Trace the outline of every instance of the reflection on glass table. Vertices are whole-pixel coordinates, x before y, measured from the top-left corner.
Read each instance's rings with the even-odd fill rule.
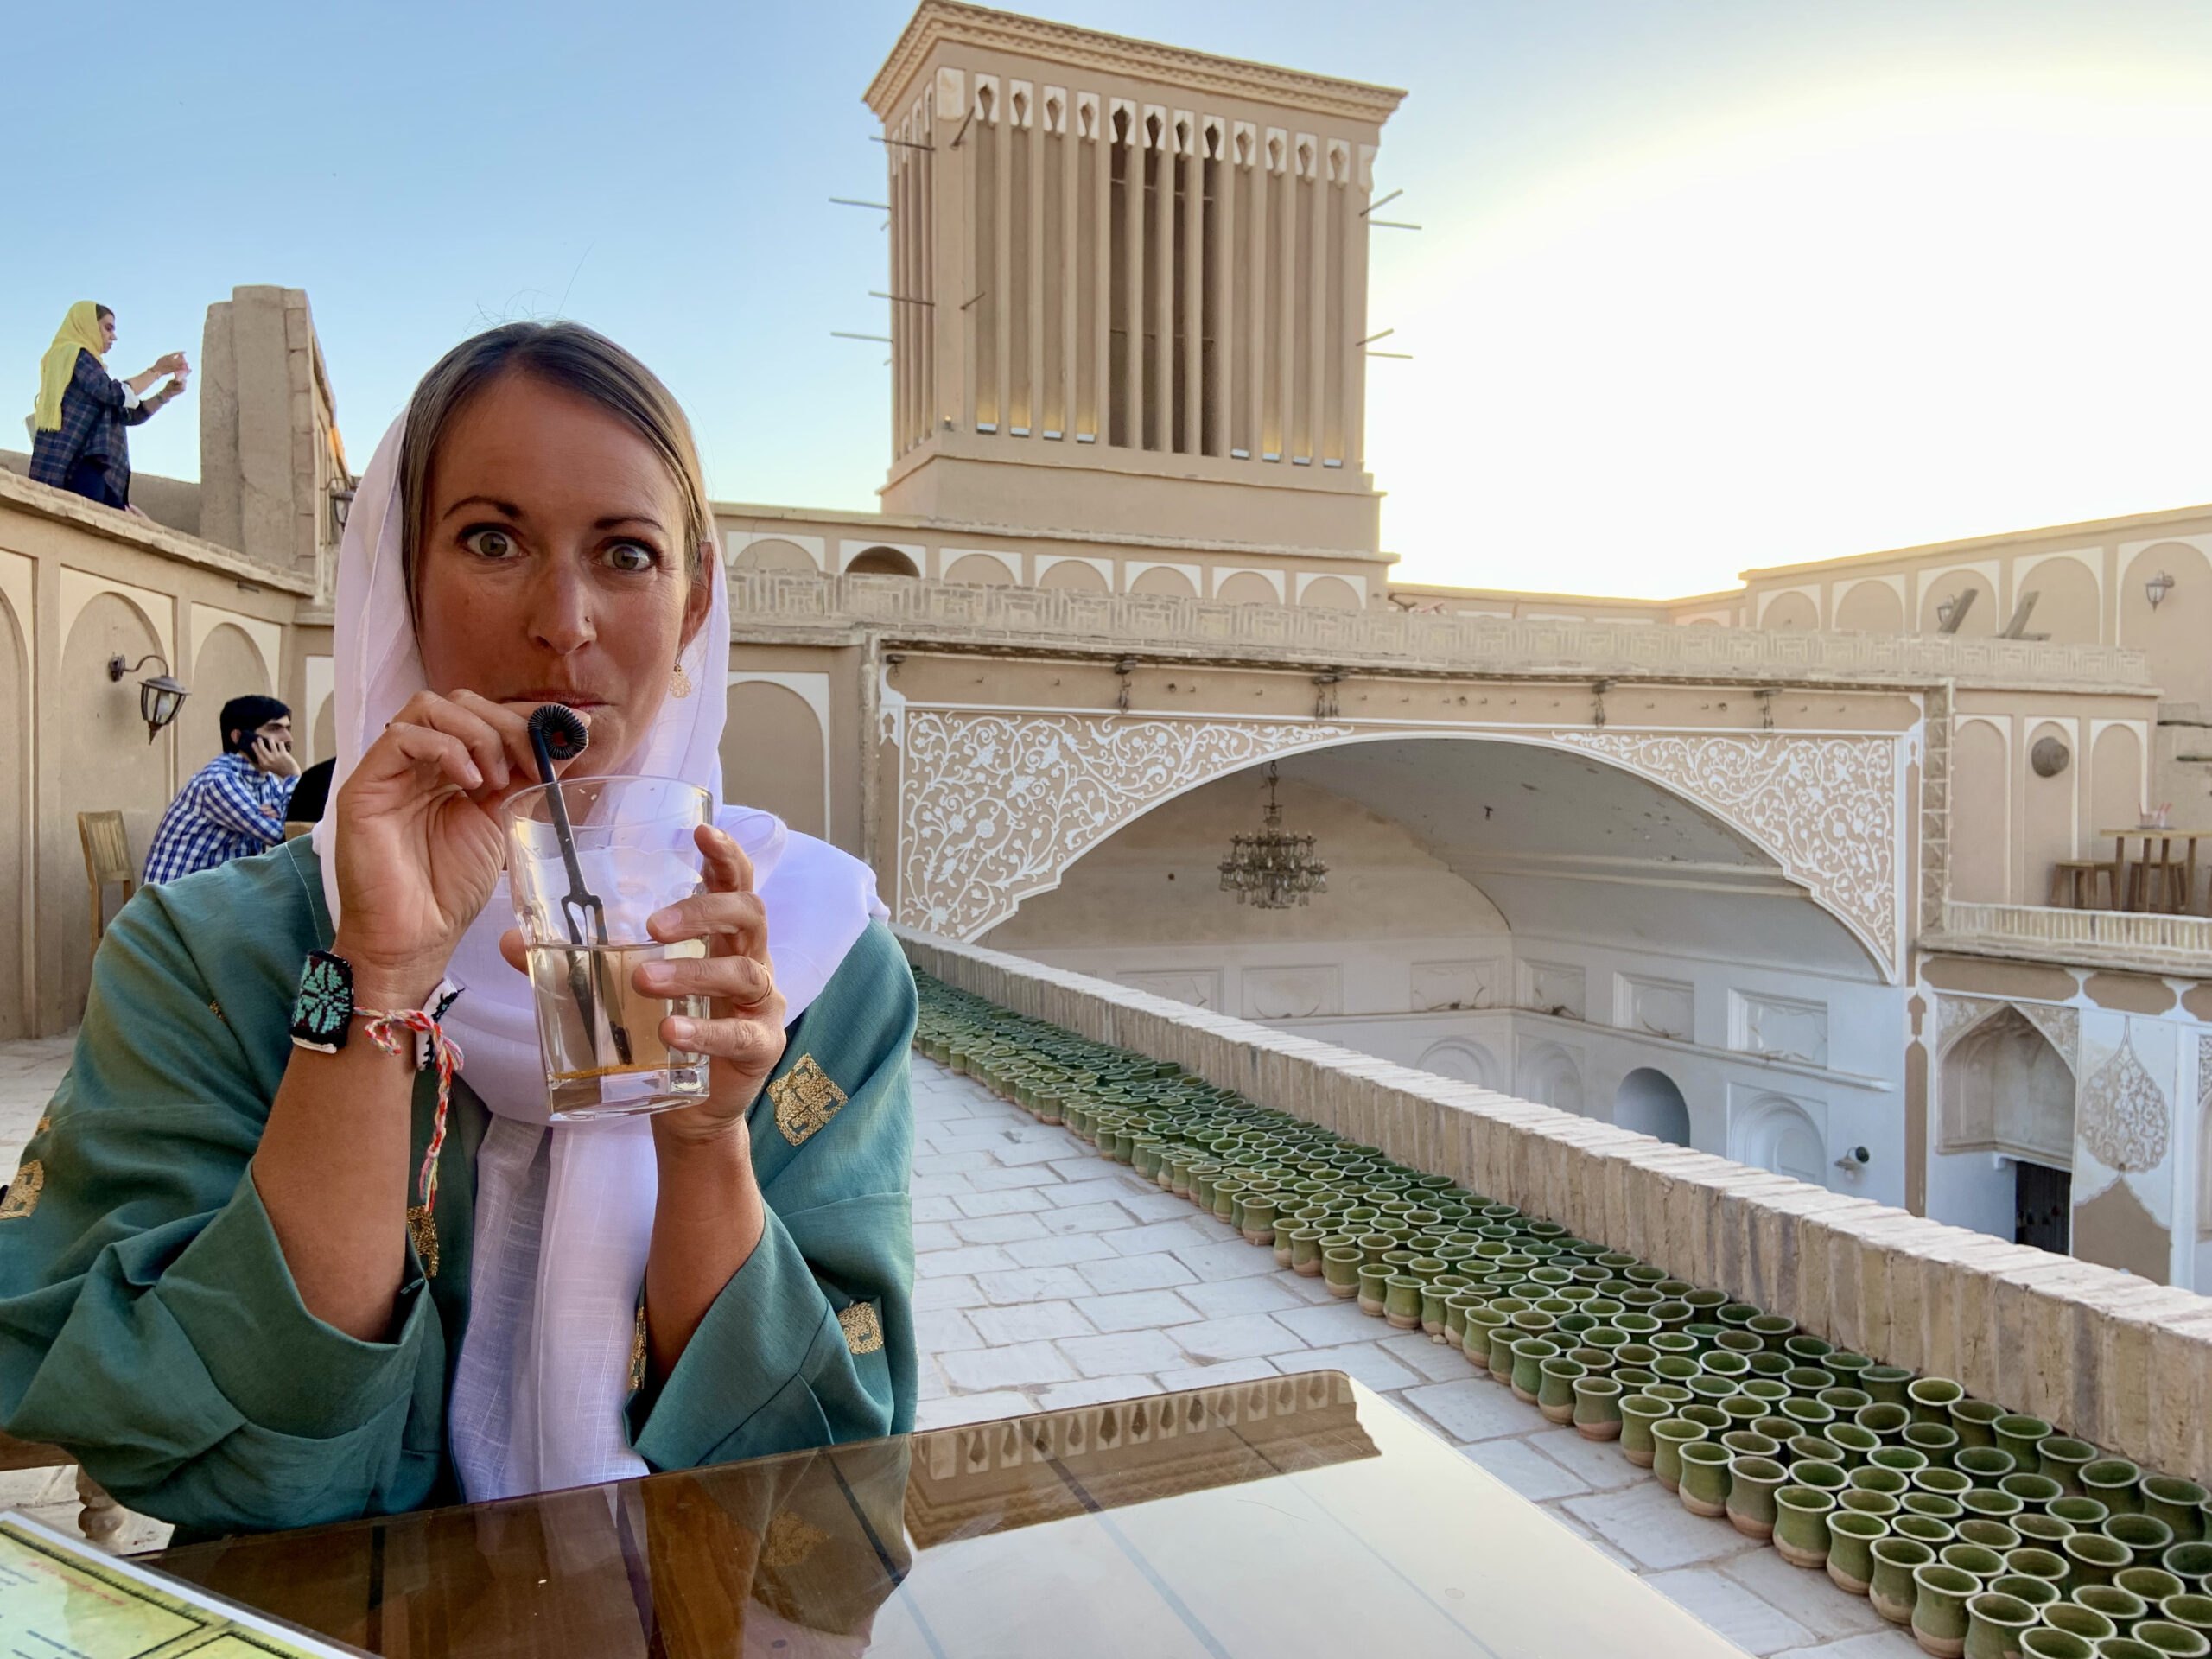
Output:
[[[629,1659],[846,1655],[1201,1658],[1303,1655],[1489,1656],[1510,1659],[1635,1653],[1642,1659],[1734,1654],[1732,1647],[1402,1414],[1339,1372],[1321,1372],[1062,1411],[508,1501],[178,1548],[152,1564],[244,1603],[394,1659],[490,1659],[493,1656]]]

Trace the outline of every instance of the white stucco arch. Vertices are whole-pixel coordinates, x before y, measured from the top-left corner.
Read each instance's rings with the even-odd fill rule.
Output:
[[[915,707],[900,701],[891,734],[901,750],[897,913],[903,925],[972,940],[1008,918],[1024,899],[1056,888],[1069,865],[1140,816],[1204,784],[1273,759],[1363,743],[1436,741],[1521,745],[1579,754],[1637,778],[1678,798],[1745,842],[1848,932],[1886,982],[1895,982],[1901,953],[1904,810],[1901,740],[1893,736],[1771,732],[1654,733],[1580,728],[1542,731],[1363,726],[1350,722],[1202,720]],[[1822,811],[1801,811],[1806,789],[1820,790]]]

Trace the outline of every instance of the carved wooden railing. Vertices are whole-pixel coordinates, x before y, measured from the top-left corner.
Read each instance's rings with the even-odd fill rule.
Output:
[[[1925,684],[1948,680],[1979,684],[2147,691],[2151,684],[2145,653],[2115,646],[1944,636],[1762,630],[1246,604],[1143,594],[1111,594],[885,576],[733,570],[728,579],[734,631],[742,639],[788,632],[868,630],[918,643],[1072,652],[1508,673],[1591,679]]]
[[[1954,902],[1945,904],[1942,929],[1922,938],[1923,948],[2118,965],[2212,976],[2212,918],[2171,914]]]

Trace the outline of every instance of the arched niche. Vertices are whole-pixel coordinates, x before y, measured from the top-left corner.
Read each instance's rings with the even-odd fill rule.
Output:
[[[1215,597],[1223,602],[1240,604],[1279,604],[1282,602],[1272,584],[1264,577],[1253,571],[1238,571],[1224,579],[1217,588]]]
[[[1334,575],[1322,575],[1308,582],[1299,595],[1299,604],[1308,607],[1358,611],[1365,607],[1359,592],[1349,582]]]
[[[1536,1043],[1523,1051],[1520,1071],[1521,1097],[1561,1110],[1581,1115],[1586,1107],[1580,1065],[1573,1054],[1554,1043]]]
[[[735,570],[779,570],[813,574],[818,572],[815,560],[804,549],[791,542],[777,538],[765,538],[750,543],[737,554],[732,563]]]
[[[22,1037],[29,1033],[31,1015],[23,970],[25,862],[30,838],[25,814],[28,806],[26,721],[20,718],[0,719],[0,1040]],[[30,709],[29,663],[21,625],[8,599],[0,595],[0,705],[20,711]]]
[[[2030,726],[2019,764],[2024,778],[2024,859],[2022,901],[2031,904],[2048,903],[2053,865],[2075,857],[2078,842],[2075,819],[2080,778],[2075,733],[2069,726],[2047,721]],[[2037,747],[2047,741],[2061,745],[2069,758],[2064,769],[2048,778],[2038,774],[2031,760]]]
[[[1954,741],[1951,832],[1948,841],[1951,896],[1963,902],[2002,903],[2008,899],[2006,807],[2011,794],[2005,734],[1989,721],[1972,720],[1961,722]]]
[[[1942,632],[1941,608],[1948,601],[1962,601],[1970,590],[1975,595],[1959,626],[1952,631],[1961,637],[1983,637],[1993,634],[2008,619],[1998,615],[1994,592],[1989,578],[1979,571],[1961,569],[1948,571],[1924,583],[1918,632],[1931,634]]]
[[[1039,580],[1039,586],[1043,588],[1103,594],[1110,591],[1107,579],[1096,568],[1086,560],[1077,558],[1062,558],[1047,567]]]
[[[986,555],[969,554],[957,558],[945,571],[944,579],[948,582],[976,584],[1012,585],[1015,579],[1006,565],[998,559]]]
[[[1496,1090],[1498,1065],[1486,1046],[1468,1038],[1454,1037],[1438,1040],[1423,1052],[1417,1063],[1419,1068],[1443,1077]]]
[[[1942,1153],[1990,1152],[2061,1170],[2072,1168],[2075,1128],[2075,1078],[2063,1056],[2017,1007],[1999,1009],[1949,1045],[1940,1056],[1938,1144]]]
[[[898,549],[886,546],[877,546],[867,549],[849,561],[845,568],[848,574],[892,575],[912,578],[918,577],[921,573],[910,555]]]
[[[130,664],[161,649],[158,636],[141,610],[113,591],[92,596],[78,615],[62,650],[55,691],[55,738],[68,763],[58,767],[57,810],[48,818],[45,867],[64,877],[46,886],[47,929],[60,958],[54,966],[60,1013],[67,1021],[79,1016],[89,984],[88,891],[84,880],[76,815],[86,810],[121,810],[134,858],[142,868],[153,830],[168,798],[173,734],[166,732],[151,743],[139,712],[138,675],[111,683],[105,670],[109,658],[120,654]],[[140,675],[158,671],[150,663]]]
[[[2110,860],[2113,852],[2113,843],[2099,833],[2138,823],[2145,804],[2141,741],[2134,728],[2115,723],[2098,732],[2091,747],[2090,796],[2094,822],[2083,827],[2080,855]],[[2115,895],[2115,903],[2126,904],[2125,893]]]
[[[2147,548],[2129,562],[2119,591],[2120,644],[2145,650],[2149,654],[2152,677],[2166,702],[2212,703],[2212,652],[2206,652],[2204,641],[2212,637],[2212,564],[2195,547],[2182,542],[2165,542]],[[2163,573],[2175,580],[2153,608],[2146,584]]]
[[[1780,594],[1769,603],[1760,615],[1759,627],[1770,630],[1803,631],[1819,628],[1818,607],[1811,596],[1796,591]]]
[[[1616,1092],[1613,1117],[1615,1125],[1674,1145],[1691,1145],[1691,1127],[1687,1103],[1679,1087],[1669,1076],[1655,1068],[1640,1067],[1627,1072]]]
[[[271,677],[257,646],[244,631],[228,623],[213,628],[195,655],[191,670],[191,694],[178,717],[177,756],[181,774],[189,774],[222,752],[221,708],[228,700],[245,695],[270,695]]]
[[[2081,560],[2063,556],[2040,560],[2016,579],[2015,588],[2021,594],[2033,590],[2038,596],[2026,624],[2027,632],[2048,634],[2053,641],[2063,643],[2096,643],[2101,637],[2101,605],[2096,575]]]
[[[1840,631],[1888,633],[1903,632],[1904,625],[1903,600],[1888,582],[1878,580],[1861,580],[1846,590],[1837,606],[1834,626]]]
[[[1817,1186],[1826,1186],[1828,1162],[1824,1135],[1802,1105],[1781,1096],[1768,1096],[1753,1102],[1742,1116],[1735,1136],[1738,1160]]]
[[[819,836],[827,836],[824,780],[826,776],[825,740],[820,719],[808,700],[787,686],[764,680],[748,680],[728,688],[728,712],[720,749],[726,799],[774,813],[795,830]]]
[[[335,753],[334,724],[335,707],[334,696],[326,696],[313,717],[313,745],[311,753],[316,761],[333,759]]]
[[[1130,582],[1128,590],[1133,593],[1184,598],[1196,597],[1196,589],[1191,580],[1185,573],[1166,565],[1154,564],[1144,569]]]

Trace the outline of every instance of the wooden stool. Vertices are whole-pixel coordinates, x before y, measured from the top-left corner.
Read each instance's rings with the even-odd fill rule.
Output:
[[[126,903],[137,887],[136,867],[131,857],[123,816],[119,810],[78,813],[78,820],[91,891],[90,928],[92,949],[97,952],[105,925],[105,888],[119,883]]]
[[[2128,868],[2125,908],[2137,912],[2177,912],[2185,909],[2189,895],[2181,890],[2186,868],[2168,856],[2132,863]]]
[[[2108,901],[2115,897],[2113,882],[2113,869],[2112,864],[2088,860],[2057,861],[2052,867],[2050,901],[2052,907],[2086,909],[2114,907],[2109,903],[2101,906],[2097,903],[2100,877]]]

